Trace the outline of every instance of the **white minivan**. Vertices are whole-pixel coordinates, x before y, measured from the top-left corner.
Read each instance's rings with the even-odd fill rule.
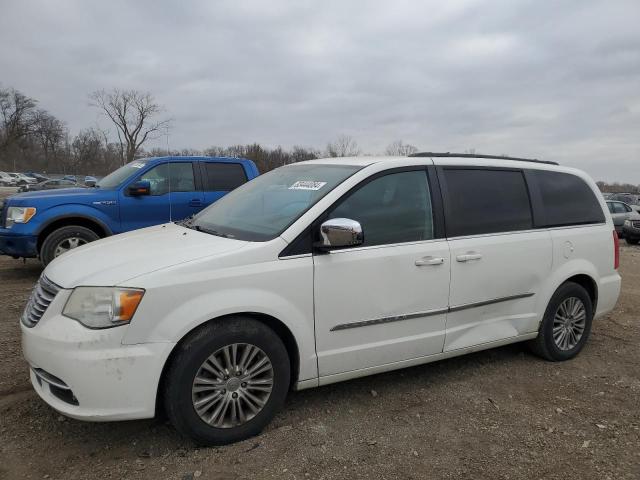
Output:
[[[225,444],[260,433],[282,406],[288,392],[420,364],[516,342],[528,341],[535,353],[552,362],[576,357],[588,339],[593,319],[613,310],[620,291],[618,239],[605,203],[593,181],[585,173],[548,162],[492,156],[426,153],[402,158],[379,157],[326,159],[286,165],[250,181],[187,221],[170,223],[110,237],[81,247],[54,260],[43,273],[21,318],[23,347],[35,390],[51,406],[69,417],[98,421],[150,418],[162,407],[175,427],[202,445]]]

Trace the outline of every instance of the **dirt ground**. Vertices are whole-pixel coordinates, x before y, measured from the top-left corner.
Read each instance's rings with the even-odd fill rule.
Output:
[[[320,479],[351,478],[598,479],[640,479],[640,328],[636,314],[640,305],[640,248],[622,247],[623,292],[615,312],[595,323],[590,342],[579,357],[566,363],[548,363],[530,354],[523,345],[515,345],[422,366],[291,394],[285,409],[261,436],[233,445],[216,448],[196,448],[161,420],[138,421],[104,424],[85,423],[64,418],[40,401],[29,385],[26,366],[21,356],[18,319],[30,289],[41,271],[36,261],[21,262],[0,256],[0,479],[96,479],[100,478],[169,479],[226,479],[245,478]]]

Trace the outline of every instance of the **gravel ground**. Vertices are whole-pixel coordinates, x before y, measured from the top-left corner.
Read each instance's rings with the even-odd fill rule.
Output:
[[[28,384],[27,370],[20,353],[18,319],[29,292],[40,272],[39,264],[0,257],[0,478],[64,479],[125,478],[145,479],[330,478],[619,479],[640,479],[640,330],[636,314],[640,305],[640,249],[623,246],[621,260],[623,291],[615,312],[595,323],[591,338],[581,356],[566,363],[547,363],[528,353],[524,345],[515,345],[403,370],[291,394],[285,409],[261,436],[233,445],[219,448],[196,448],[161,420],[94,424],[65,419],[40,401]]]

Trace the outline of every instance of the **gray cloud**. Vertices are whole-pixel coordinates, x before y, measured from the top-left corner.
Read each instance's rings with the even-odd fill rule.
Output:
[[[104,120],[88,105],[87,94],[94,89],[112,86],[150,90],[175,120],[171,138],[172,147],[203,147],[255,141],[271,146],[300,144],[321,147],[341,133],[351,134],[366,152],[381,152],[390,141],[400,138],[425,150],[459,151],[474,148],[479,152],[523,155],[552,159],[587,170],[594,178],[640,182],[640,31],[637,27],[640,5],[636,0],[610,2],[575,0],[551,2],[523,1],[372,1],[168,2],[162,1],[56,2],[26,0],[5,3],[0,19],[2,84],[13,86],[40,100],[42,106],[66,121],[72,131]]]

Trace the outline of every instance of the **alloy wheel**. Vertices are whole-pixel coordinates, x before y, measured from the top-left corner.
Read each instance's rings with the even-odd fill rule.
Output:
[[[584,304],[578,297],[569,297],[562,302],[556,311],[553,322],[553,338],[556,345],[559,349],[564,351],[571,350],[576,347],[583,335],[586,325],[586,309]]]
[[[259,348],[253,345],[244,343],[237,343],[222,347],[207,358],[199,368],[192,384],[192,400],[195,411],[204,422],[216,428],[230,428],[242,425],[254,418],[265,406],[273,389],[274,371],[269,357]]]

